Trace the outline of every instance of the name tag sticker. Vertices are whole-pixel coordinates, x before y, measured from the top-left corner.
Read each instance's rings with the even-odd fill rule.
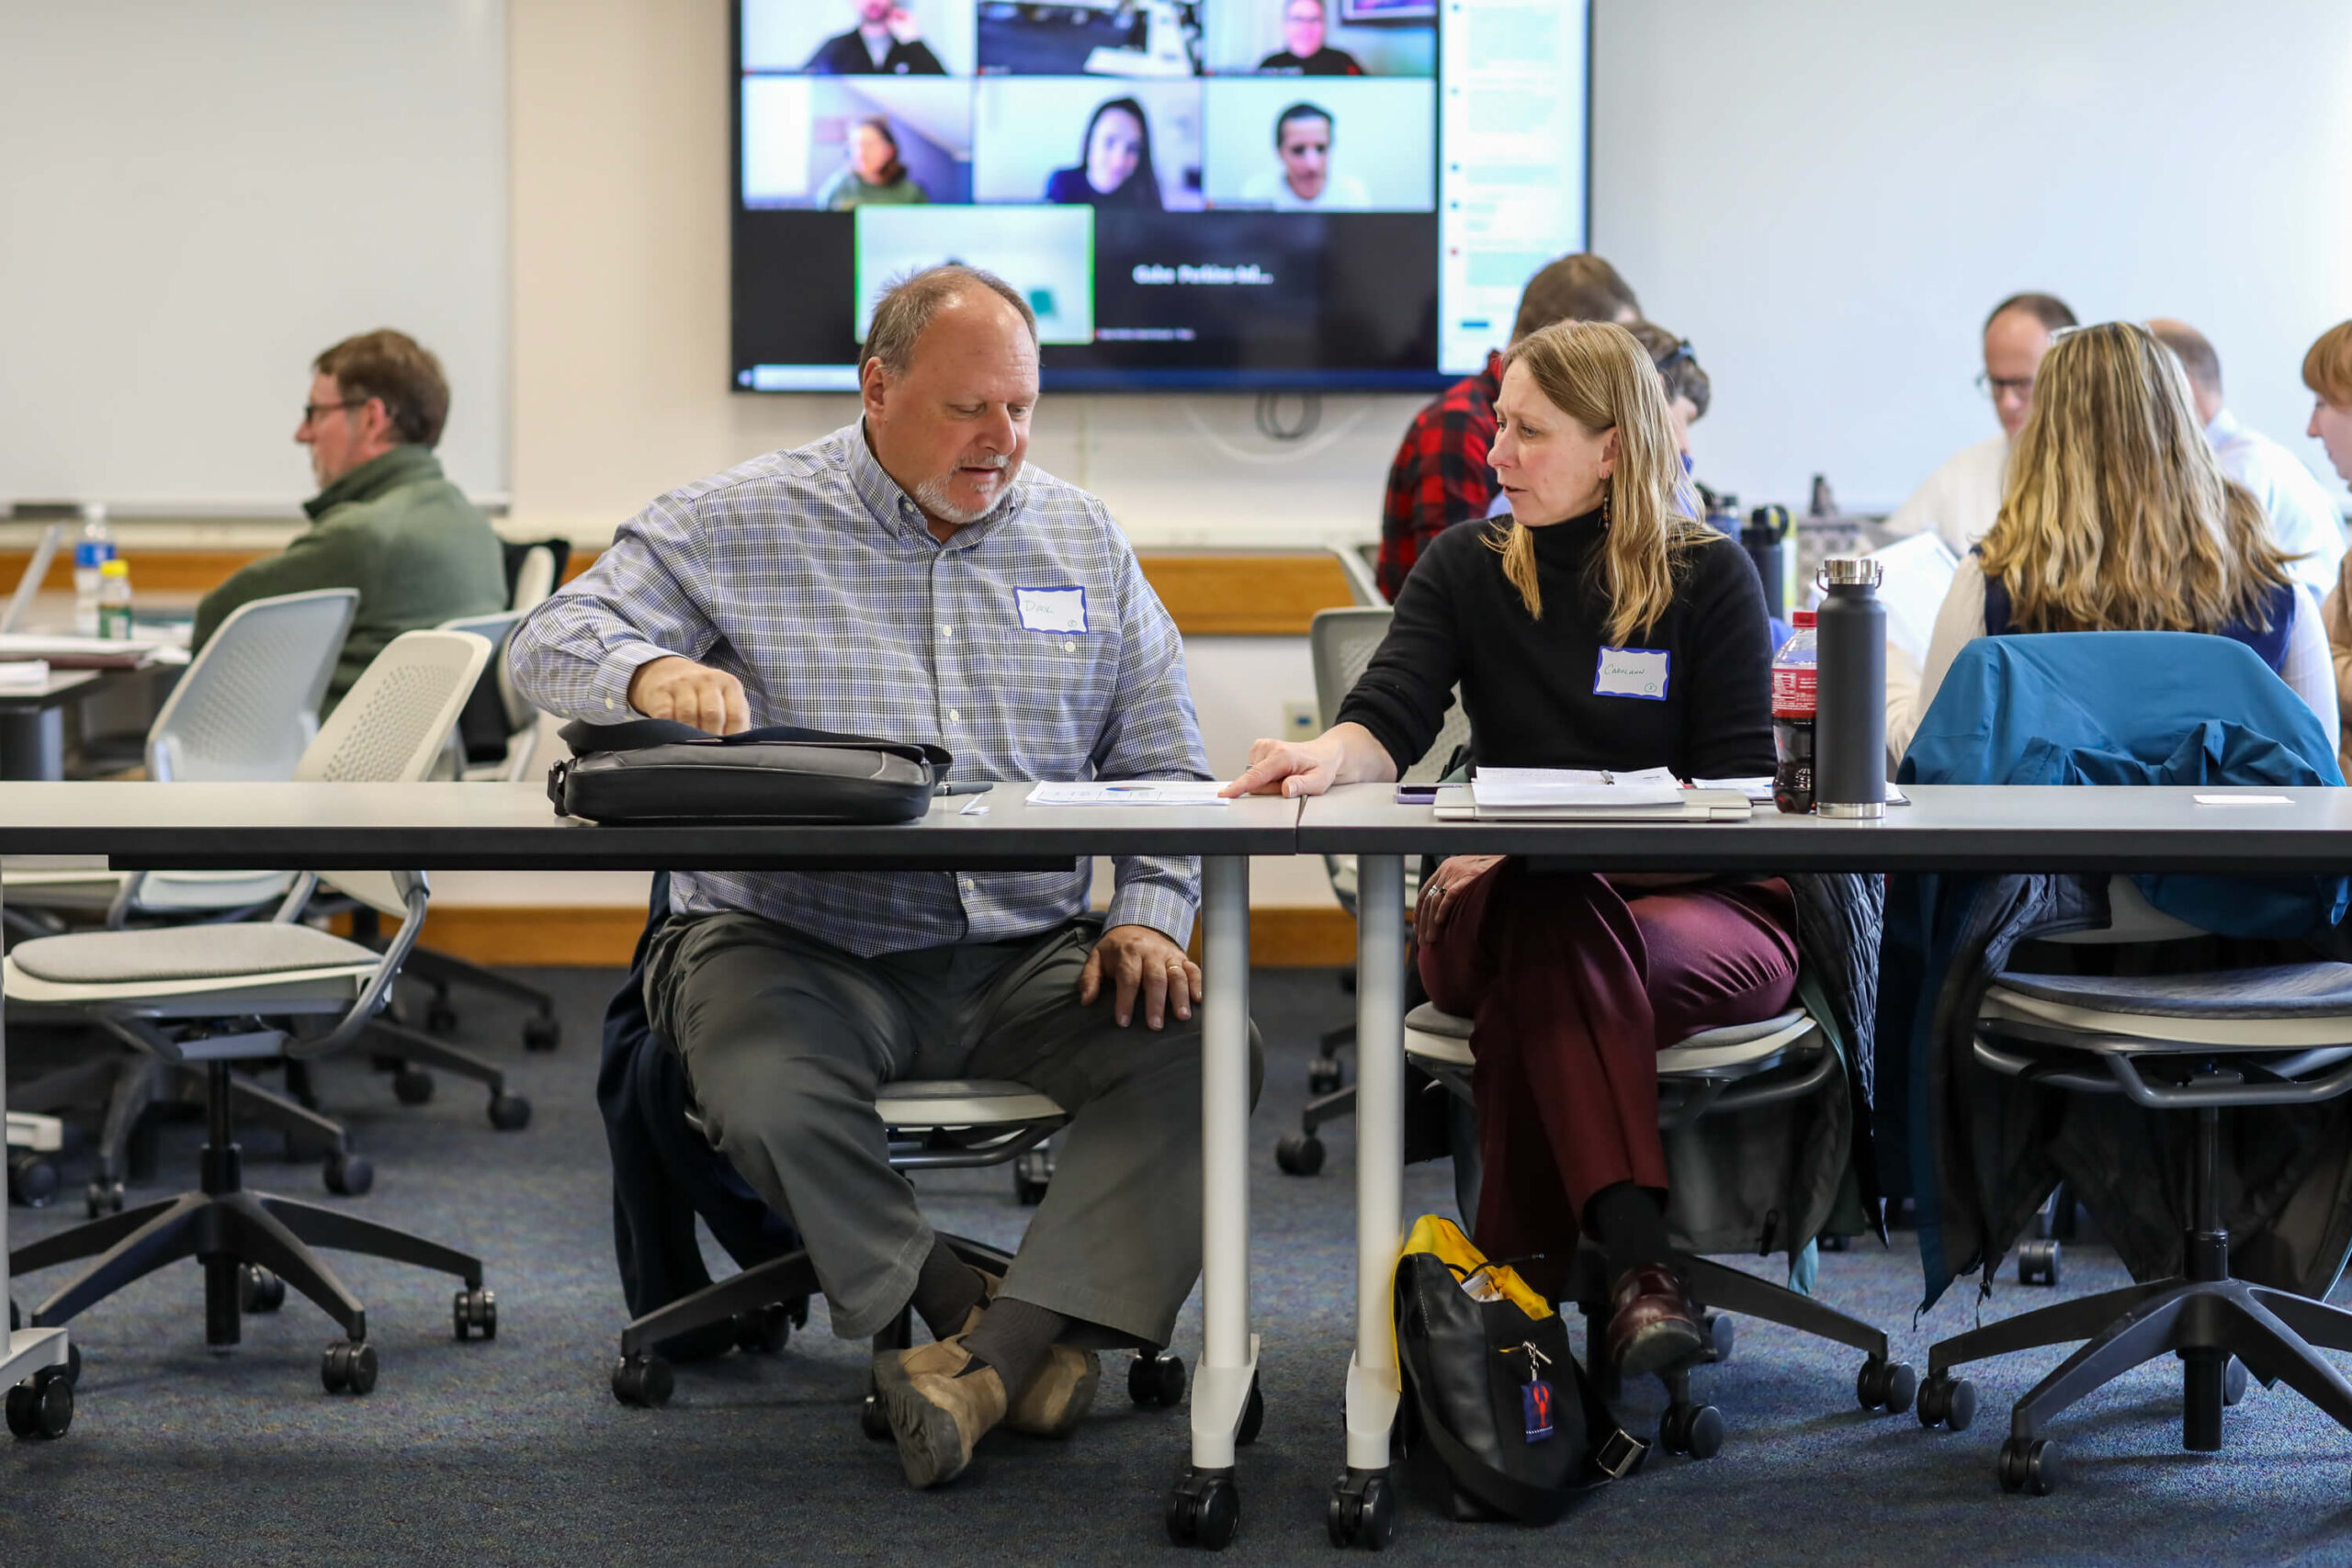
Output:
[[[1668,686],[1670,655],[1668,650],[1603,648],[1600,649],[1594,692],[1596,695],[1625,697],[1641,700],[1666,701]]]
[[[1046,588],[1015,588],[1016,608],[1023,628],[1035,632],[1056,633],[1086,633],[1089,628],[1084,588],[1077,586]]]

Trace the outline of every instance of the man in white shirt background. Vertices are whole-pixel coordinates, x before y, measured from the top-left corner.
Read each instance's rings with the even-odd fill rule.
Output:
[[[1964,448],[1941,465],[1885,523],[1887,532],[1897,536],[1934,531],[1959,555],[1963,555],[1992,527],[2001,502],[2009,446],[2030,412],[2033,378],[2057,331],[2078,324],[2070,307],[2052,294],[2027,291],[2006,299],[1988,315],[1983,336],[1984,370],[1976,383],[1990,397],[2002,432]]]
[[[1277,210],[1316,210],[1366,208],[1372,204],[1361,178],[1331,170],[1335,125],[1331,113],[1317,104],[1301,101],[1284,108],[1275,121],[1273,141],[1281,167],[1261,172],[1245,184],[1243,200],[1268,203]]]
[[[2190,325],[2176,320],[2159,319],[2146,322],[2150,331],[2182,360],[2199,419],[2225,475],[2252,491],[2270,523],[2274,542],[2290,557],[2290,572],[2322,598],[2335,588],[2346,547],[2343,524],[2328,493],[2310,469],[2286,446],[2241,424],[2225,408],[2221,364],[2211,342]]]

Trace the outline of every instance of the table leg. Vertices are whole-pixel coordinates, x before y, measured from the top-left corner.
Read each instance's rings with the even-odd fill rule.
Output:
[[[71,1359],[67,1332],[64,1328],[16,1328],[11,1321],[0,1341],[0,1388],[6,1388],[7,1426],[19,1436],[62,1436],[72,1418],[73,1398],[71,1382],[63,1371]],[[9,1292],[7,1202],[0,1192],[0,1300],[6,1300],[13,1321],[15,1302]],[[5,1024],[0,1024],[0,1111],[5,1111],[6,1078]]]
[[[1393,1278],[1402,1237],[1402,1182],[1404,1106],[1405,922],[1403,859],[1396,854],[1358,856],[1357,1084],[1357,1294],[1355,1346],[1346,1381],[1346,1470],[1334,1487],[1326,1516],[1333,1545],[1359,1544],[1377,1551],[1393,1539],[1396,1488],[1390,1475],[1391,1438],[1400,1400],[1400,1379],[1393,1327]]]
[[[63,715],[61,707],[50,706],[35,711],[0,714],[0,780],[54,781],[63,778]]]
[[[1204,1348],[1191,1388],[1191,1459],[1188,1470],[1167,1498],[1166,1521],[1171,1540],[1217,1550],[1229,1543],[1238,1526],[1239,1503],[1234,1482],[1235,1449],[1256,1435],[1249,1416],[1255,1400],[1259,1340],[1250,1328],[1248,1146],[1250,1111],[1249,926],[1248,861],[1240,856],[1215,856],[1203,860],[1203,1257]]]

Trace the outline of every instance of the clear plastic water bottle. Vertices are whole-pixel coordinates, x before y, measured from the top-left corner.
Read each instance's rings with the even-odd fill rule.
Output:
[[[1818,658],[1815,612],[1802,610],[1792,613],[1793,633],[1776,653],[1771,669],[1772,711],[1776,761],[1773,800],[1782,813],[1802,814],[1812,812],[1815,802],[1815,734],[1818,707]]]
[[[93,502],[82,504],[83,529],[74,546],[73,564],[75,598],[74,632],[81,637],[99,636],[99,599],[102,570],[106,562],[115,558],[116,552],[103,505]]]
[[[132,635],[132,594],[127,562],[118,558],[107,560],[100,569],[100,584],[97,596],[96,636],[109,639],[129,640]]]

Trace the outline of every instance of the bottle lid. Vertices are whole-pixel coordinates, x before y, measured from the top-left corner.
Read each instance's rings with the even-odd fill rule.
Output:
[[[1823,561],[1819,570],[1821,585],[1826,588],[1836,586],[1879,586],[1883,579],[1883,562],[1868,558],[1832,558]]]
[[[99,570],[102,577],[128,577],[128,562],[119,558],[110,558],[101,564]]]
[[[1791,623],[1794,629],[1804,629],[1815,627],[1817,621],[1817,613],[1811,610],[1798,610],[1792,613]]]

